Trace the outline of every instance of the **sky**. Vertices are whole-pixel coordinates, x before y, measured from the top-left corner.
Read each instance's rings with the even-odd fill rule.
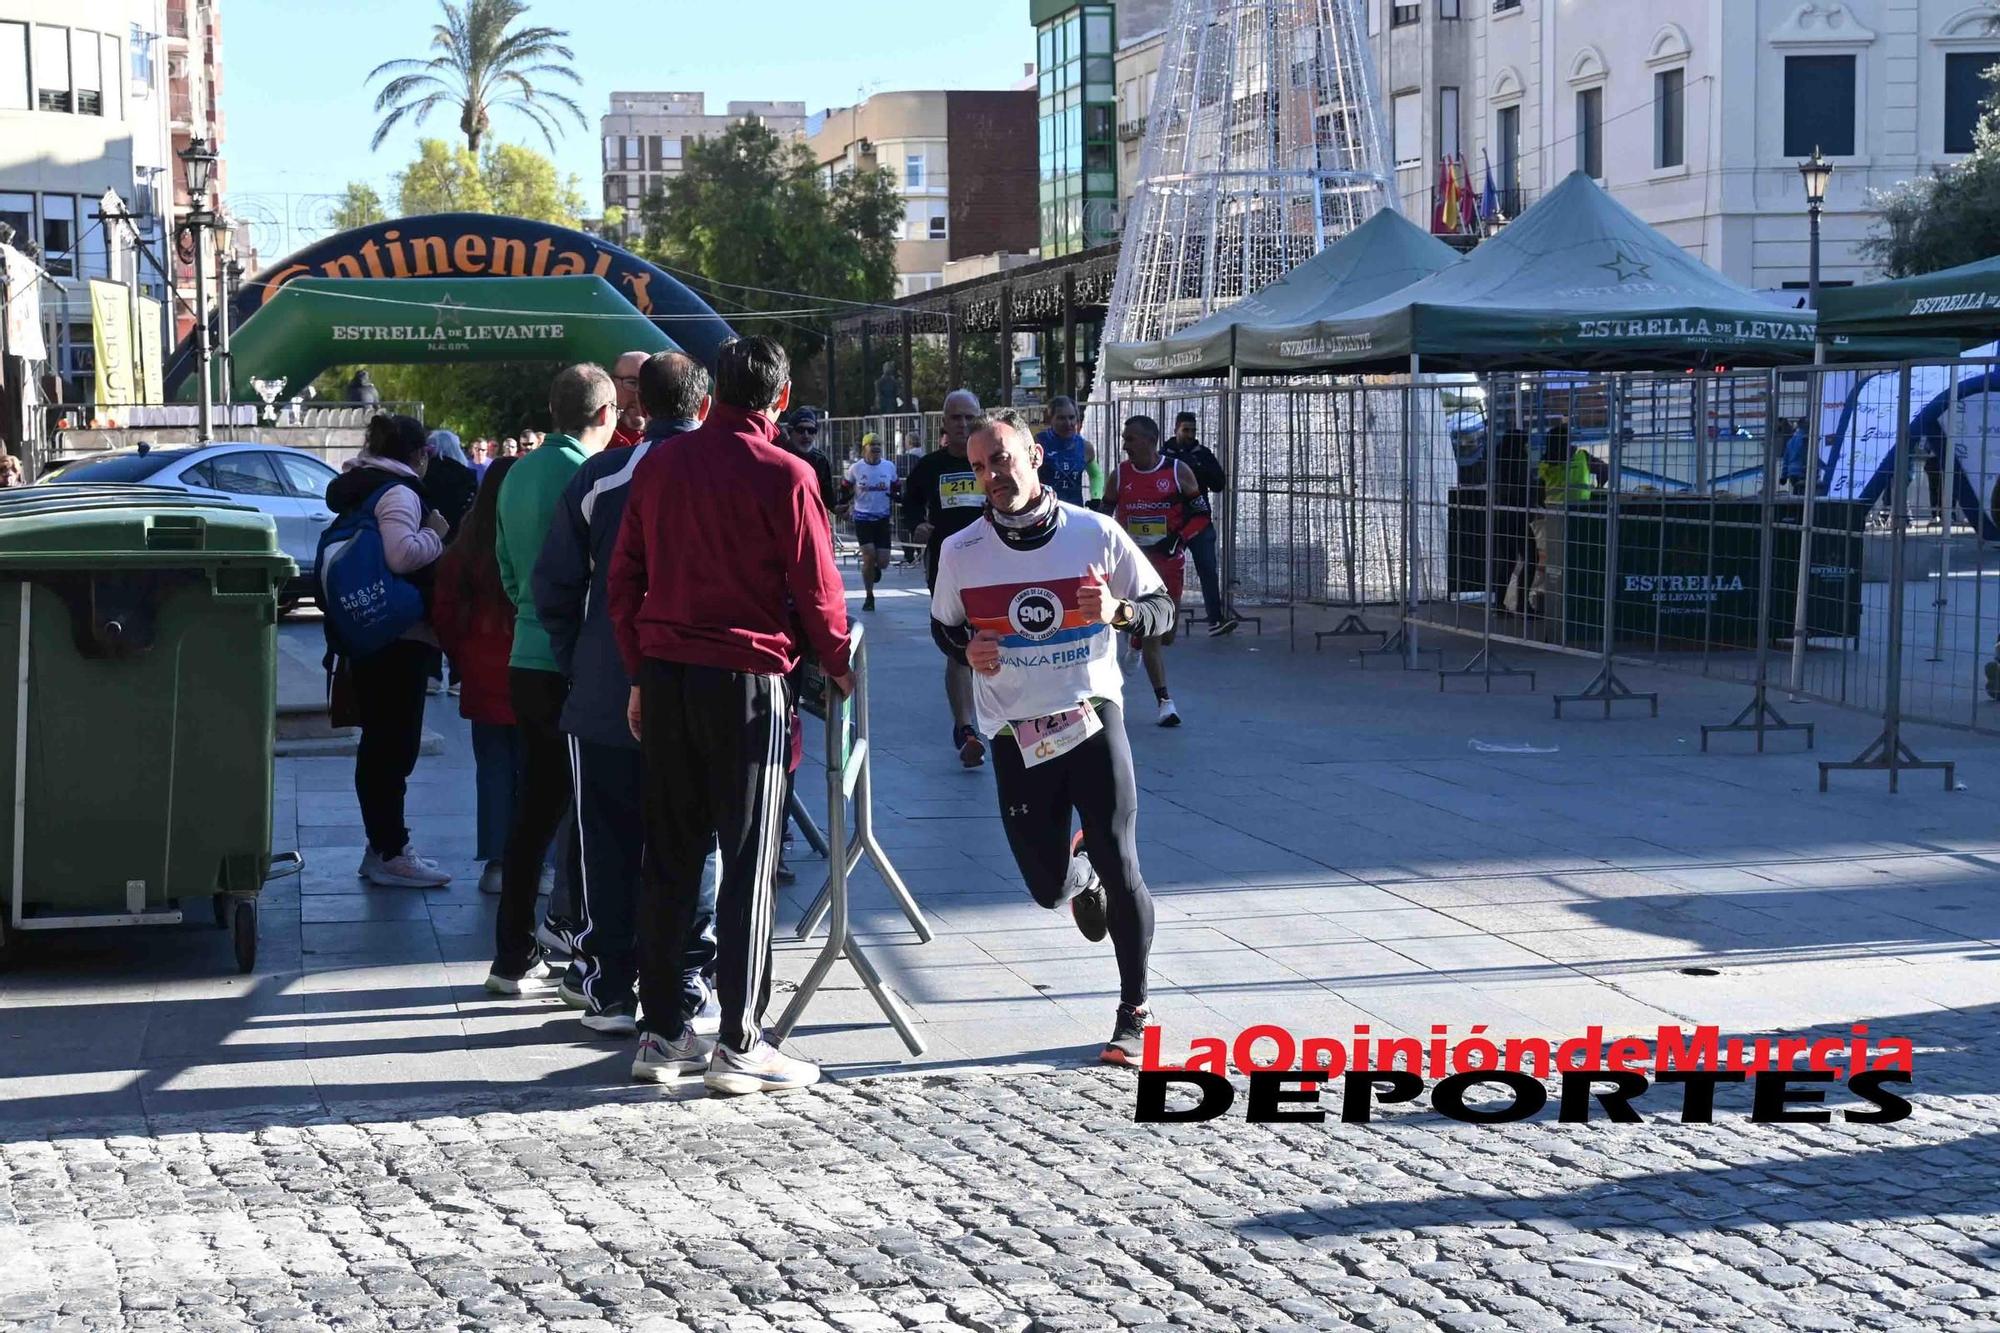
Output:
[[[1013,87],[1035,55],[1027,0],[637,0],[617,5],[588,0],[536,0],[524,21],[567,29],[583,84],[569,90],[586,112],[590,128],[571,126],[554,153],[559,168],[578,177],[594,211],[601,199],[597,120],[608,111],[610,91],[701,91],[715,111],[731,100],[803,100],[809,113],[848,104],[871,91]],[[411,159],[419,136],[456,137],[456,117],[441,110],[420,130],[400,129],[377,153],[368,148],[377,121],[367,73],[388,58],[427,56],[430,31],[441,11],[433,0],[232,0],[221,6],[227,194],[251,216],[310,206],[301,196],[336,195],[352,180],[370,182],[388,198],[390,177]],[[531,123],[509,112],[496,115],[496,137],[548,150]],[[270,259],[275,235],[259,242]]]

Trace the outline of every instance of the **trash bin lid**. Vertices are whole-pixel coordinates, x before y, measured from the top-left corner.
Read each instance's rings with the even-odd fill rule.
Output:
[[[279,549],[272,519],[258,510],[161,488],[139,485],[76,485],[0,489],[0,569],[104,564],[163,566],[207,565],[219,558],[291,562]]]

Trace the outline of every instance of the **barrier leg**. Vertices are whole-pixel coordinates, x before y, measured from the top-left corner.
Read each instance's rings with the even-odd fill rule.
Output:
[[[1602,703],[1604,719],[1610,720],[1614,703],[1643,701],[1649,704],[1651,716],[1658,717],[1658,694],[1631,690],[1618,676],[1614,657],[1619,553],[1619,493],[1622,483],[1622,406],[1615,376],[1610,385],[1609,485],[1606,490],[1605,547],[1603,570],[1601,665],[1591,682],[1575,694],[1553,696],[1555,718],[1561,719],[1564,703],[1581,702]],[[1703,447],[1698,433],[1697,452]]]
[[[788,804],[789,817],[807,843],[822,857],[829,857],[828,839],[815,822],[794,787],[790,794]]]

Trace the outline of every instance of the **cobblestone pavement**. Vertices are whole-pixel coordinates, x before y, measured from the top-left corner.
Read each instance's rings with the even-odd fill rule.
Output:
[[[1370,1330],[2000,1328],[2000,1095],[1976,1090],[1980,1050],[1934,1028],[1920,1053],[1954,1090],[1920,1097],[1916,1115],[1894,1126],[1755,1126],[1725,1107],[1714,1124],[1465,1126],[1423,1110],[1390,1112],[1372,1124],[1249,1126],[1236,1114],[1200,1126],[1133,1123],[1133,1077],[1124,1071],[906,1076],[858,1080],[784,1098],[713,1100],[694,1095],[441,1114],[402,1106],[346,1121],[283,1115],[172,1125],[124,1137],[60,1137],[0,1144],[0,1325],[10,1329],[317,1329],[804,1330],[1366,1329]]]

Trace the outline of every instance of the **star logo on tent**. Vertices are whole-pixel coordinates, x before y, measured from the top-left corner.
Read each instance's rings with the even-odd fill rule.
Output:
[[[1569,341],[1570,325],[1567,321],[1545,321],[1538,326],[1538,346],[1563,346]]]
[[[433,307],[440,325],[453,325],[462,324],[462,313],[465,308],[464,303],[456,301],[448,292]]]
[[[1610,270],[1619,282],[1628,281],[1635,277],[1645,278],[1650,276],[1650,265],[1631,256],[1620,247],[1615,247],[1612,260],[1598,266]]]

